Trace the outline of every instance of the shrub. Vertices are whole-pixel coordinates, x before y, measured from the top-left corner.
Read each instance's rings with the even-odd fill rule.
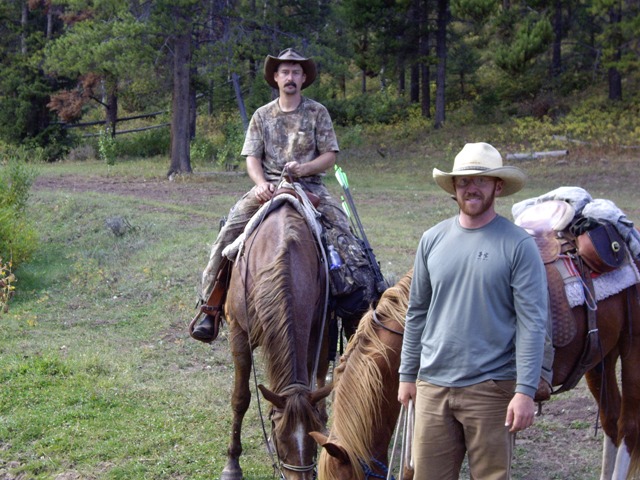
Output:
[[[157,156],[167,156],[170,150],[170,126],[138,132],[133,132],[116,136],[116,152],[118,157],[143,158],[149,158]]]
[[[223,167],[228,170],[236,169],[242,158],[240,154],[244,141],[245,132],[239,115],[222,113],[215,116],[202,115],[197,118],[196,136],[191,143],[191,160],[193,165],[201,165],[213,162],[219,167]]]
[[[12,295],[15,288],[13,284],[15,281],[15,277],[12,272],[12,264],[9,260],[6,264],[0,256],[0,314],[8,312],[8,303]]]
[[[373,124],[390,124],[407,117],[407,111],[409,107],[409,102],[403,97],[399,97],[392,92],[386,91],[364,94],[348,99],[328,99],[323,102],[329,111],[333,121],[336,125]]]
[[[29,259],[37,247],[37,237],[36,232],[26,214],[26,207],[32,183],[36,175],[35,170],[20,159],[15,156],[8,161],[0,162],[0,258],[10,259],[14,267]]]
[[[112,137],[111,130],[108,128],[100,132],[98,139],[98,148],[100,159],[108,165],[114,165],[116,158],[116,140],[113,135]]]

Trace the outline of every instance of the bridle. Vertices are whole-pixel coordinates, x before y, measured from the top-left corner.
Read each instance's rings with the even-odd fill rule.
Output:
[[[396,330],[389,327],[383,324],[379,319],[376,313],[376,309],[373,309],[372,314],[372,318],[374,323],[385,330],[397,335],[403,336],[404,332],[404,330],[402,331]]]
[[[282,470],[286,470],[298,473],[304,473],[316,470],[317,463],[315,462],[308,465],[294,465],[288,464],[282,461],[278,453],[277,446],[277,439],[276,435],[271,435],[271,443],[275,452],[271,451],[271,448],[267,439],[267,448],[272,457],[274,471],[277,470],[282,480],[286,480]],[[273,413],[281,409],[273,407],[269,416],[272,423],[272,431],[274,431]],[[297,385],[307,386],[300,383],[295,383],[286,387],[283,391],[283,393],[294,388]],[[264,422],[262,422],[264,432]],[[266,438],[266,430],[264,433]]]
[[[374,458],[371,458],[371,462],[384,472],[383,474],[379,474],[373,471],[373,469],[366,463],[362,460],[359,460],[360,464],[365,475],[365,479],[374,478],[383,479],[383,480],[388,478],[389,470],[387,466],[382,462]],[[391,475],[390,479],[395,480],[395,476]]]

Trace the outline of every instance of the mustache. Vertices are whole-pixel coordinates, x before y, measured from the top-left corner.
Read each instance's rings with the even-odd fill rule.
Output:
[[[288,82],[283,86],[287,87],[285,86],[292,86],[297,88],[297,84],[294,82]]]

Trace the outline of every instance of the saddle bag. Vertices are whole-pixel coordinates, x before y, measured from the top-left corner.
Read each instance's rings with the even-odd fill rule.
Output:
[[[614,226],[609,223],[602,223],[576,237],[577,252],[590,269],[596,273],[606,273],[620,267],[625,262],[626,254],[626,246],[624,241]]]
[[[375,277],[365,253],[365,247],[355,235],[349,235],[334,228],[324,228],[323,239],[327,249],[331,244],[340,257],[339,263],[329,270],[330,284],[330,289],[334,307],[337,315],[343,319],[354,318],[360,319],[371,303],[377,299],[375,291]]]

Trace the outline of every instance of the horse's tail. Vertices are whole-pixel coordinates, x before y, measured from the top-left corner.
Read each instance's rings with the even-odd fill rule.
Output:
[[[627,480],[636,480],[640,478],[640,443],[636,442],[632,449],[630,453],[630,460],[629,469],[627,475]]]

